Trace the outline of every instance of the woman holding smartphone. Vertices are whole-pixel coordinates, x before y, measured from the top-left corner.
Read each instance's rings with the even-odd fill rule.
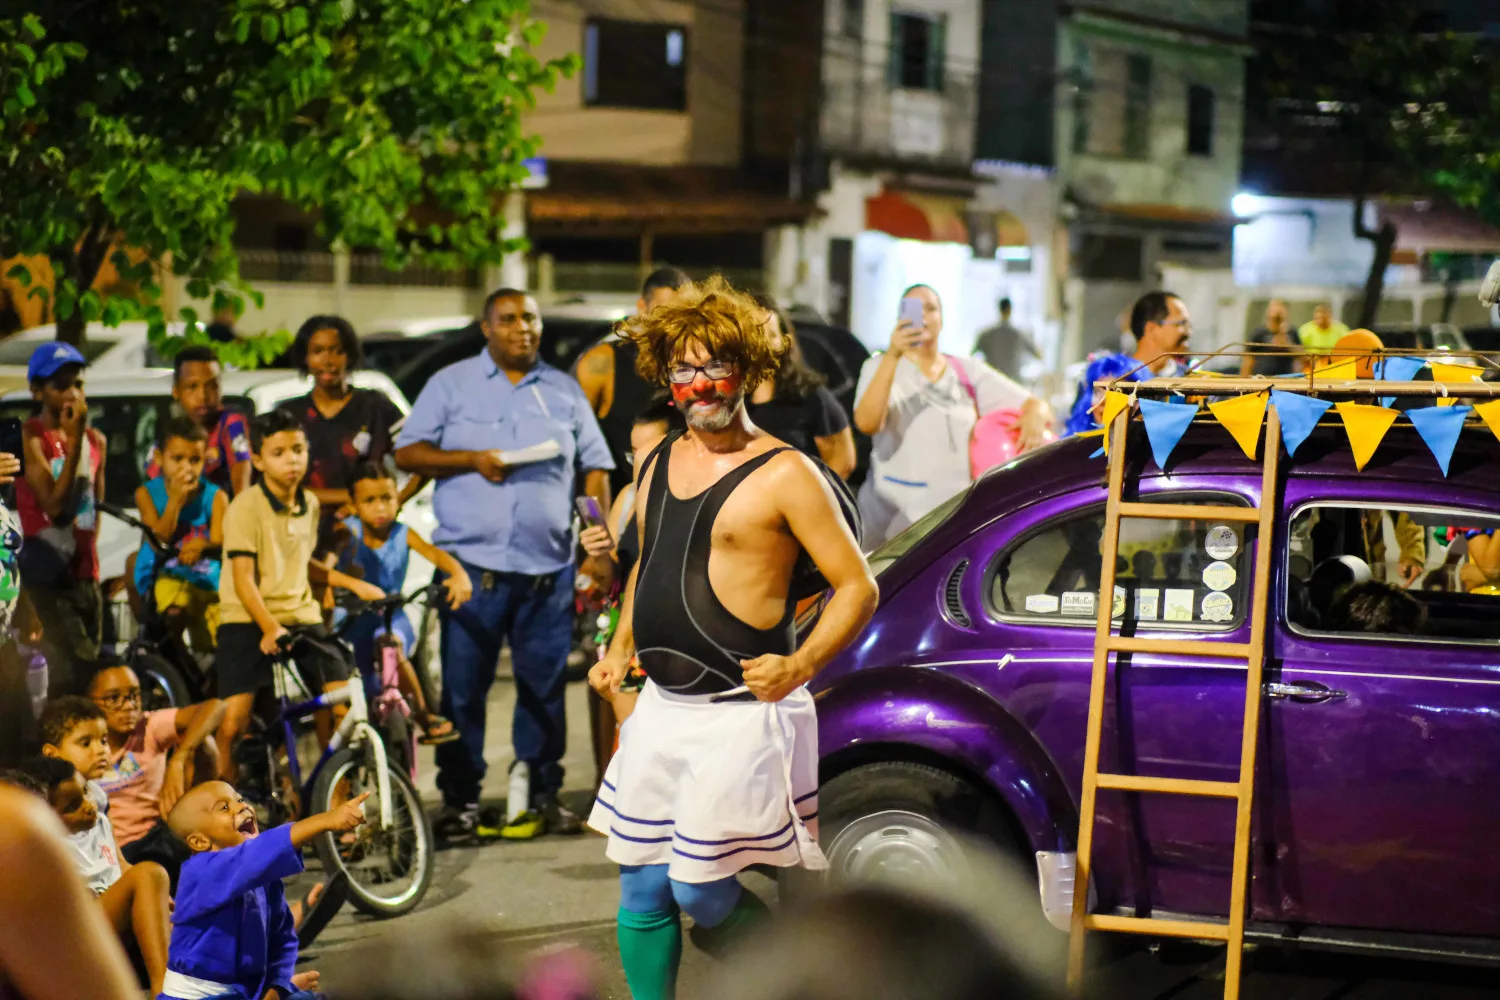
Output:
[[[868,359],[861,369],[854,412],[855,427],[872,438],[871,468],[858,496],[866,546],[881,545],[972,482],[968,444],[979,415],[1007,407],[1020,411],[1019,444],[1023,451],[1046,442],[1052,418],[1049,405],[979,359],[951,357],[938,352],[938,340],[943,327],[943,305],[935,289],[916,284],[903,292],[898,322],[887,350]]]

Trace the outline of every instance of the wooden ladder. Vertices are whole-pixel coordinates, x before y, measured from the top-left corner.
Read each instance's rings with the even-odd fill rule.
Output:
[[[1278,507],[1277,482],[1281,439],[1275,407],[1267,409],[1259,508],[1181,504],[1124,502],[1123,492],[1130,411],[1126,409],[1108,432],[1111,436],[1101,578],[1086,738],[1067,982],[1075,990],[1081,985],[1087,931],[1096,930],[1224,941],[1227,946],[1224,998],[1234,1000],[1239,997],[1249,863],[1250,829],[1259,725],[1270,569]],[[1100,789],[1232,799],[1237,803],[1228,922],[1160,919],[1088,913],[1089,887],[1097,794]],[[1098,769],[1109,657],[1113,653],[1179,654],[1246,660],[1247,672],[1238,781],[1227,782],[1102,773]],[[1257,524],[1251,603],[1247,611],[1251,626],[1249,643],[1125,637],[1112,633],[1112,614],[1121,518],[1214,520]]]

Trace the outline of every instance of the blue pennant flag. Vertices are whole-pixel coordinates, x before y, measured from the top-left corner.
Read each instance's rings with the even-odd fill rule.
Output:
[[[1193,420],[1198,408],[1194,403],[1186,405],[1141,398],[1138,403],[1156,464],[1165,472],[1169,457]]]
[[[1409,381],[1424,368],[1427,362],[1423,359],[1405,356],[1383,358],[1378,364],[1377,377],[1385,381]],[[1396,396],[1381,397],[1381,406],[1393,407]]]
[[[1281,428],[1283,441],[1289,456],[1294,456],[1296,451],[1311,433],[1322,416],[1332,404],[1328,401],[1299,394],[1273,389],[1271,395],[1271,404],[1276,408]]]
[[[1448,475],[1451,458],[1466,417],[1470,411],[1471,407],[1454,405],[1448,407],[1434,406],[1407,411],[1406,415],[1411,421],[1439,464],[1444,476]]]

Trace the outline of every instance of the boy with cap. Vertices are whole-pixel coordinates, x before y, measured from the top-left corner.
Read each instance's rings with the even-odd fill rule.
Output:
[[[44,644],[57,654],[50,658],[52,694],[69,693],[91,675],[98,656],[102,607],[96,539],[98,501],[102,499],[107,441],[102,433],[88,426],[88,409],[83,387],[84,356],[74,347],[61,341],[38,345],[28,364],[28,382],[40,411],[23,425],[24,477],[17,485],[17,501],[25,542],[21,555],[21,577],[42,624]]]

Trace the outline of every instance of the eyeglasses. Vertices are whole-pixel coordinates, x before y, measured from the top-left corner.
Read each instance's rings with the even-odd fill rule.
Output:
[[[130,690],[110,692],[93,699],[106,708],[115,709],[141,704],[141,690],[137,688]]]
[[[668,378],[671,383],[682,385],[691,383],[700,372],[706,377],[712,380],[718,380],[728,378],[734,374],[735,368],[734,363],[712,360],[699,367],[683,363],[671,366],[668,371]]]

